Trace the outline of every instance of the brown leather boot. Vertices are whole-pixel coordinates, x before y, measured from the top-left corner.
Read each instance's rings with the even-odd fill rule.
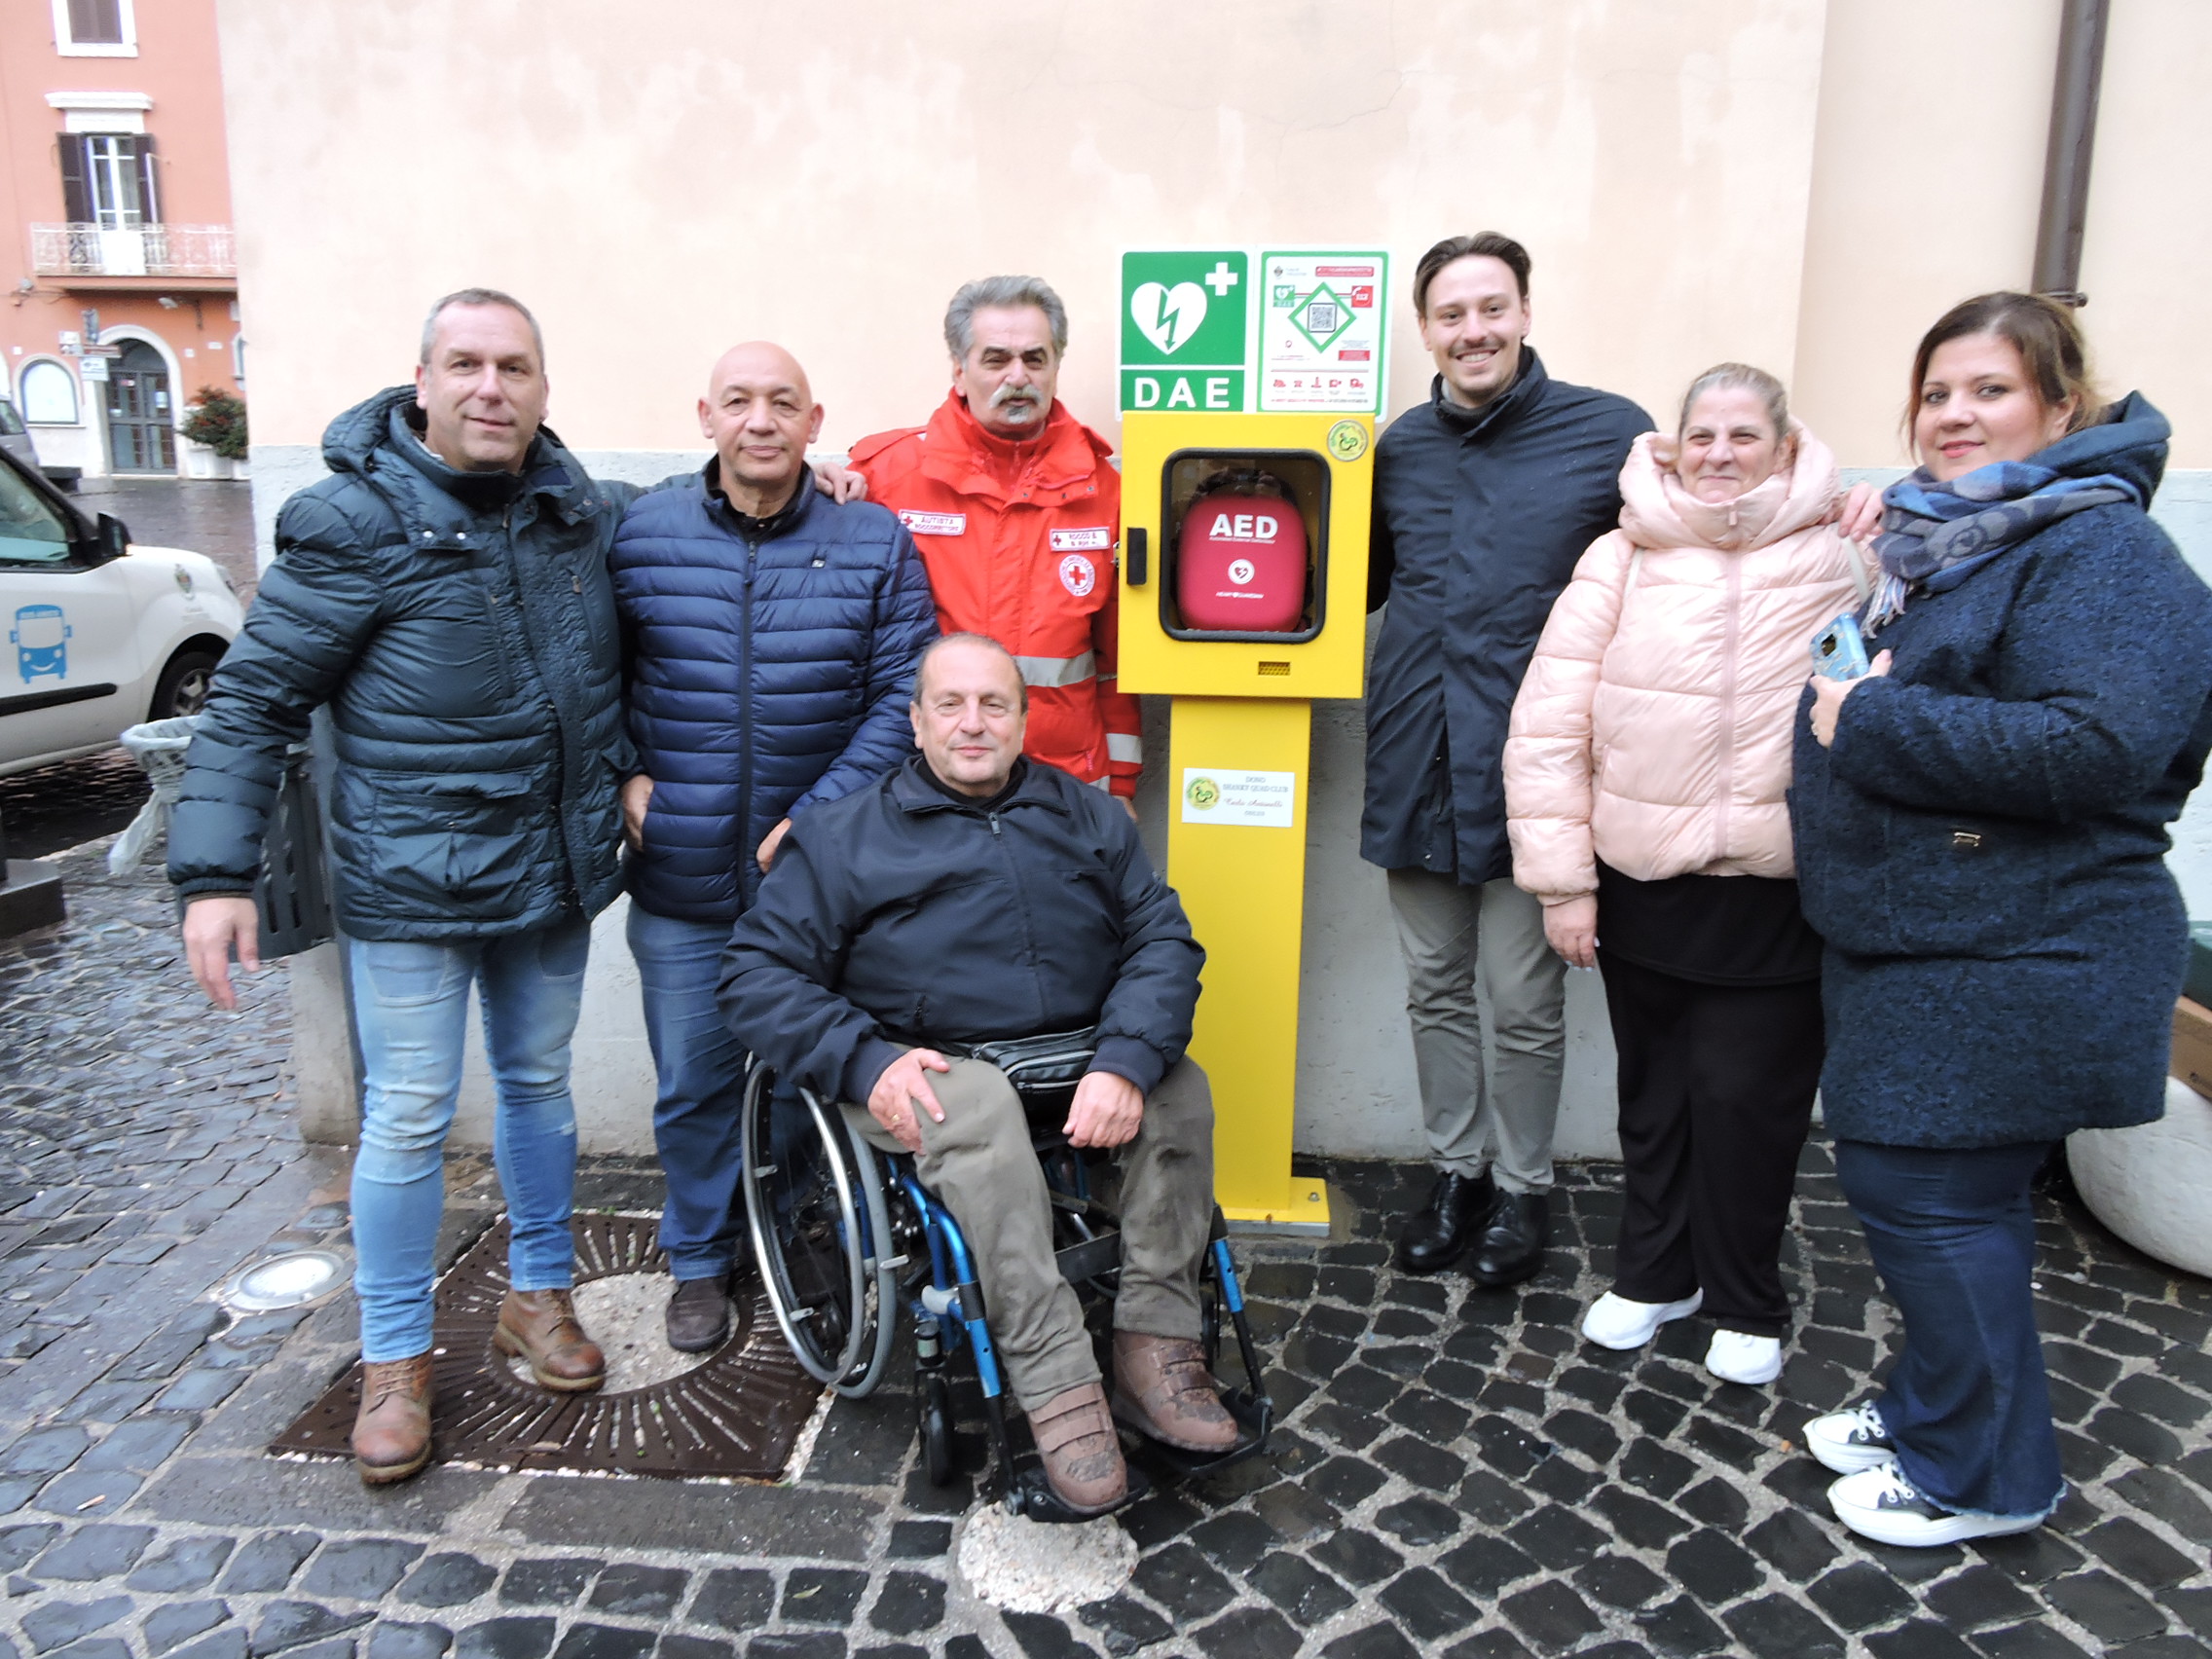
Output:
[[[1049,1484],[1061,1500],[1078,1513],[1091,1515],[1105,1512],[1127,1495],[1126,1468],[1101,1384],[1094,1382],[1065,1390],[1027,1415]]]
[[[502,1355],[526,1357],[535,1380],[541,1387],[558,1392],[586,1392],[598,1389],[605,1380],[606,1364],[603,1352],[582,1329],[574,1314],[571,1293],[565,1288],[526,1292],[508,1291],[502,1302],[493,1342]]]
[[[1116,1385],[1112,1414],[1117,1419],[1166,1445],[1194,1453],[1226,1453],[1235,1447],[1239,1433],[1235,1419],[1222,1404],[1198,1341],[1166,1338],[1117,1330],[1112,1343]]]
[[[417,1474],[428,1462],[431,1447],[432,1354],[427,1351],[411,1359],[364,1364],[360,1407],[350,1438],[362,1483],[373,1486],[396,1483]]]

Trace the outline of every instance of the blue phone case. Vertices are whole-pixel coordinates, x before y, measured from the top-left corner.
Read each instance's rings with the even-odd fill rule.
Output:
[[[1840,681],[1853,680],[1870,673],[1870,664],[1855,614],[1847,612],[1837,617],[1815,637],[1812,645],[1814,671],[1824,677]]]

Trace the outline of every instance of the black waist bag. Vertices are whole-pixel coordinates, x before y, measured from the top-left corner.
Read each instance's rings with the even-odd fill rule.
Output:
[[[972,1045],[940,1042],[933,1046],[950,1057],[978,1059],[997,1067],[1009,1078],[1033,1121],[1068,1111],[1081,1079],[1090,1070],[1096,1052],[1096,1028],[1091,1027],[1068,1032],[1000,1040]]]

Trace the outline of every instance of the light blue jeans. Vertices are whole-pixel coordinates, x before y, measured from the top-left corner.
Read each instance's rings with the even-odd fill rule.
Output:
[[[477,985],[497,1100],[495,1155],[510,1219],[509,1274],[516,1290],[566,1288],[573,1281],[573,1249],[570,1227],[576,1151],[569,1047],[577,1021],[589,943],[589,923],[581,915],[541,930],[478,940],[422,942],[347,940],[354,1014],[364,1061],[363,1119],[350,1188],[364,1360],[382,1362],[414,1357],[431,1348],[435,1247],[444,1204],[443,1153],[461,1080],[468,992]]]

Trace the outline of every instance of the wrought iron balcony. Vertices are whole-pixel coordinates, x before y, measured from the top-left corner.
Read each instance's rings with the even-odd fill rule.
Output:
[[[114,230],[92,224],[31,224],[34,274],[44,276],[129,276],[236,277],[236,265],[232,228],[227,225],[158,224]]]

